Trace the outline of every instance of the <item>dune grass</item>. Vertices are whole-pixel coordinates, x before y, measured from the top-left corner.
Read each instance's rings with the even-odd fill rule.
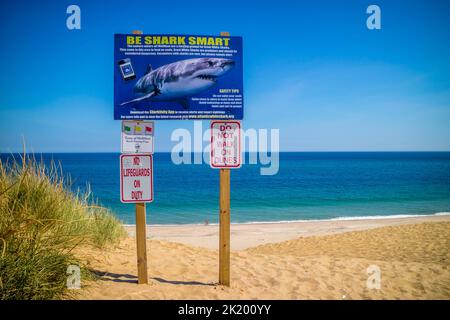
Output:
[[[54,163],[46,167],[42,160],[38,161],[32,156],[24,154],[20,158],[5,162],[0,162],[0,299],[56,299],[70,296],[70,292],[66,287],[68,265],[72,264],[80,266],[82,273],[82,279],[91,276],[89,271],[73,252],[75,248],[82,246],[93,246],[102,247],[118,241],[125,234],[125,230],[117,219],[105,208],[97,205],[93,202],[89,191],[85,193],[75,193],[70,190],[70,179],[64,177],[61,168]]]

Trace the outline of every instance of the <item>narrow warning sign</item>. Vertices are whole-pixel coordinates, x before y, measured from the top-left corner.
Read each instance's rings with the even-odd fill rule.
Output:
[[[151,154],[124,154],[120,156],[120,177],[121,201],[125,203],[152,202],[153,200],[153,159]]]
[[[241,146],[240,123],[239,121],[211,121],[211,142],[210,165],[214,168],[239,168],[241,165]]]

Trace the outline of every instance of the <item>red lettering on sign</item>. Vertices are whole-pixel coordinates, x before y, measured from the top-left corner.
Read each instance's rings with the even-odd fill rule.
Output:
[[[131,198],[134,200],[138,200],[142,199],[142,196],[143,192],[141,191],[132,191],[131,194]]]
[[[241,166],[240,133],[240,122],[231,120],[229,121],[212,121],[211,124],[211,166],[215,168],[235,168]]]
[[[121,155],[120,159],[121,167],[121,184],[120,188],[121,194],[121,202],[149,202],[153,201],[153,175],[152,156],[147,154],[140,154],[138,155]]]

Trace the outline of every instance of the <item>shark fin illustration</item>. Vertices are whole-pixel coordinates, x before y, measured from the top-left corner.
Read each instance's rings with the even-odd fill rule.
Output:
[[[149,72],[153,71],[152,65],[150,64],[148,64],[146,72],[146,74],[151,73]]]
[[[156,91],[155,91],[150,92],[150,93],[138,98],[128,101],[121,103],[121,106],[126,105],[132,103],[138,102],[143,100],[148,99],[158,94]]]

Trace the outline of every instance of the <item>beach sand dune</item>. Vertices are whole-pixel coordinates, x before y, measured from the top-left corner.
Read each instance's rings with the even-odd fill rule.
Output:
[[[148,240],[148,265],[150,281],[148,285],[136,285],[136,253],[135,238],[127,237],[117,246],[106,251],[92,250],[80,252],[91,268],[101,277],[99,281],[86,283],[75,297],[82,299],[450,299],[450,222],[443,221],[382,227],[363,231],[354,231],[330,235],[310,236],[282,242],[267,244],[231,252],[231,287],[217,286],[218,272],[218,254],[217,250],[158,240]],[[376,265],[381,271],[380,289],[369,289],[367,285],[368,275],[367,270],[370,265]]]

